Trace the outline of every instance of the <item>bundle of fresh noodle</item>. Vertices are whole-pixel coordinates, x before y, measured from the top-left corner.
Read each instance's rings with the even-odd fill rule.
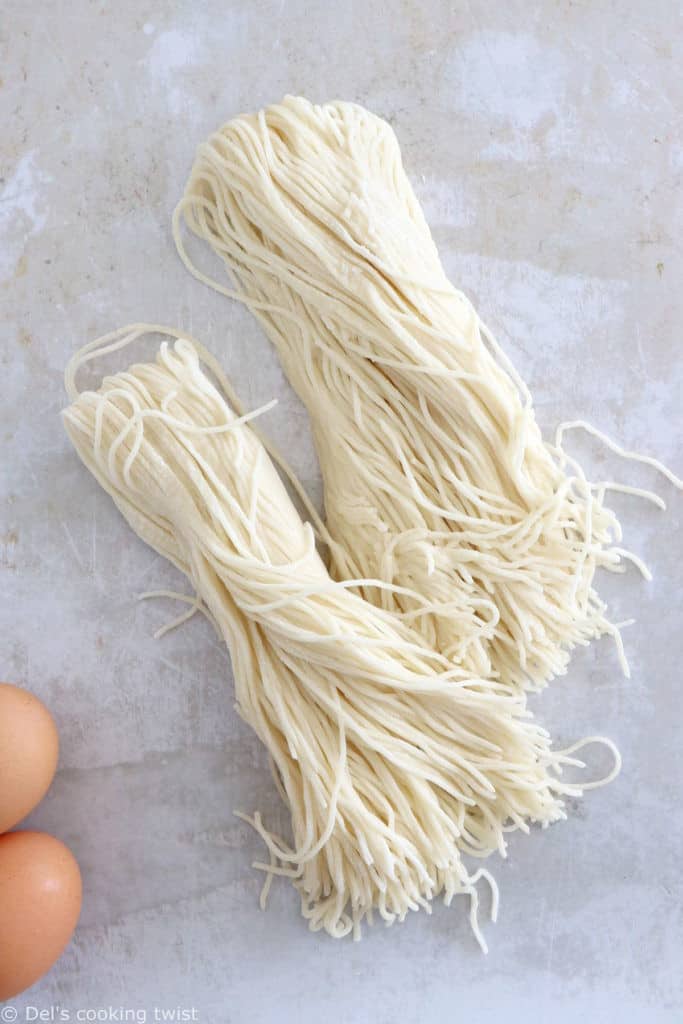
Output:
[[[319,106],[288,96],[282,103],[229,122],[200,147],[186,190],[173,220],[180,255],[197,277],[248,304],[274,343],[289,378],[310,413],[324,484],[331,573],[335,578],[370,577],[397,584],[399,589],[365,589],[365,599],[410,618],[431,645],[474,675],[493,675],[511,688],[537,688],[566,669],[571,648],[607,632],[615,635],[625,668],[619,633],[592,584],[597,566],[617,570],[628,553],[619,548],[620,524],[603,502],[609,484],[592,485],[560,445],[545,444],[536,423],[529,392],[465,296],[448,282],[425,220],[402,166],[398,143],[390,126],[360,106],[340,102]],[[195,268],[180,237],[180,218],[224,260],[233,287],[218,284]],[[426,602],[419,607],[401,588],[418,592]]]
[[[268,750],[279,790],[291,813],[292,845],[266,831],[257,814],[252,821],[269,848],[268,882],[274,873],[291,875],[312,928],[325,928],[331,935],[360,934],[361,923],[376,911],[388,922],[403,918],[409,909],[428,908],[435,895],[470,894],[472,923],[478,938],[476,881],[483,875],[496,887],[487,871],[468,872],[462,855],[484,858],[496,850],[505,855],[505,832],[564,817],[561,794],[581,794],[581,787],[559,782],[556,773],[572,752],[553,753],[547,733],[532,721],[522,694],[513,695],[498,682],[470,677],[431,649],[411,626],[363,600],[348,584],[332,581],[316,552],[311,525],[303,523],[246,415],[238,415],[203,371],[194,344],[173,330],[136,325],[89,345],[71,363],[65,378],[72,403],[63,413],[66,429],[82,461],[111,496],[136,533],[186,574],[230,650],[239,712]],[[156,330],[177,341],[163,343],[154,363],[136,365],[103,381],[97,391],[76,392],[75,372],[84,362]]]

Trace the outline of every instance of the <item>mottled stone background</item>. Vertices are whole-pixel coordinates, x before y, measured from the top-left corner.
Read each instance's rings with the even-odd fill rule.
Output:
[[[308,934],[288,884],[275,885],[267,914],[256,907],[259,882],[249,863],[263,852],[256,837],[232,815],[233,808],[262,809],[268,823],[283,823],[262,750],[234,713],[229,661],[206,625],[197,620],[157,644],[151,634],[175,609],[134,600],[141,589],[178,583],[172,571],[138,542],[71,453],[60,426],[63,368],[69,354],[86,340],[133,319],[157,320],[189,328],[220,356],[247,403],[281,399],[266,426],[316,493],[320,487],[305,414],[285,385],[272,351],[248,313],[192,281],[175,255],[168,224],[198,143],[225,118],[291,93],[358,100],[392,121],[450,274],[474,299],[532,387],[544,427],[578,413],[633,447],[654,452],[683,470],[681,405],[683,294],[681,5],[673,0],[501,2],[262,0],[156,3],[4,0],[0,62],[0,272],[2,387],[0,676],[31,688],[52,707],[62,736],[61,767],[49,796],[29,821],[64,838],[84,869],[84,907],[75,941],[49,976],[15,1002],[21,1021],[30,1007],[139,1009],[194,1007],[201,1021],[392,1024],[452,1021],[654,1022],[683,1020],[683,948],[680,565],[682,498],[662,482],[668,513],[629,499],[617,500],[627,543],[650,563],[656,579],[648,586],[633,572],[603,582],[615,619],[638,618],[625,636],[633,679],[623,680],[610,642],[593,645],[535,706],[560,743],[597,730],[617,739],[624,755],[624,772],[613,786],[587,795],[563,825],[512,840],[510,860],[495,866],[503,893],[499,925],[485,928],[493,951],[484,959],[471,938],[462,901],[388,931],[377,928],[359,945]],[[572,444],[594,474],[651,486],[653,471],[617,461],[579,436]]]

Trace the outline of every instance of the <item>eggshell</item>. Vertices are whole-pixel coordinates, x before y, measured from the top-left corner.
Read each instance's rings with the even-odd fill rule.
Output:
[[[48,710],[39,699],[27,691],[7,683],[0,683],[0,833],[7,831],[24,818],[43,798],[53,778],[57,764],[59,744],[55,724]]]
[[[18,994],[47,972],[64,950],[74,930],[80,913],[82,889],[79,867],[70,850],[57,839],[44,833],[29,831],[19,831],[0,836],[0,1002]]]

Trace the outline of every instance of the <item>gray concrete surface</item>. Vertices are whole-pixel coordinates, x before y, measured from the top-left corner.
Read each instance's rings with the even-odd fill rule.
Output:
[[[82,342],[133,319],[157,320],[189,328],[221,357],[247,403],[281,398],[267,425],[314,491],[320,488],[305,415],[285,385],[270,347],[247,313],[192,281],[175,256],[168,225],[197,144],[225,118],[291,93],[358,100],[392,121],[449,272],[477,303],[532,387],[543,424],[580,413],[633,448],[653,451],[683,470],[681,402],[683,96],[681,6],[672,0],[498,2],[269,0],[154,3],[4,1],[1,44],[0,272],[2,388],[0,676],[34,689],[53,709],[63,739],[59,772],[49,796],[29,821],[62,837],[75,851],[85,876],[83,916],[72,946],[48,977],[13,1002],[21,1021],[58,1006],[74,1020],[79,1010],[154,1020],[154,1010],[182,1008],[204,1022],[340,1021],[367,1024],[512,1021],[670,1022],[683,1020],[682,786],[680,665],[681,497],[663,483],[667,514],[629,499],[618,500],[628,545],[648,560],[656,579],[648,586],[633,572],[601,584],[617,620],[635,615],[639,623],[625,634],[633,679],[621,679],[613,647],[605,641],[578,655],[569,674],[533,703],[560,743],[597,730],[616,738],[624,755],[624,772],[613,786],[587,795],[563,825],[512,840],[510,860],[496,866],[502,897],[499,925],[486,927],[492,953],[483,959],[470,935],[462,903],[390,930],[374,929],[359,945],[308,934],[289,886],[275,885],[268,913],[259,913],[253,859],[262,853],[257,837],[231,815],[233,808],[262,809],[268,821],[283,822],[261,749],[233,712],[229,660],[199,620],[155,644],[150,635],[174,609],[134,601],[141,589],[177,582],[172,571],[138,542],[71,453],[59,424],[64,363]],[[592,472],[649,486],[655,477],[576,437],[575,446]]]

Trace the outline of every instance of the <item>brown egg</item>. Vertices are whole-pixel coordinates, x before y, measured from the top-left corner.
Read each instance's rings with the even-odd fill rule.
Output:
[[[41,800],[49,787],[55,772],[59,748],[57,731],[51,715],[39,699],[27,691],[7,683],[0,683],[0,833],[7,831],[24,818]]]
[[[18,994],[37,980],[51,967],[66,947],[79,917],[81,904],[81,877],[77,862],[67,847],[54,837],[41,832],[21,831],[0,835],[0,1002]]]

